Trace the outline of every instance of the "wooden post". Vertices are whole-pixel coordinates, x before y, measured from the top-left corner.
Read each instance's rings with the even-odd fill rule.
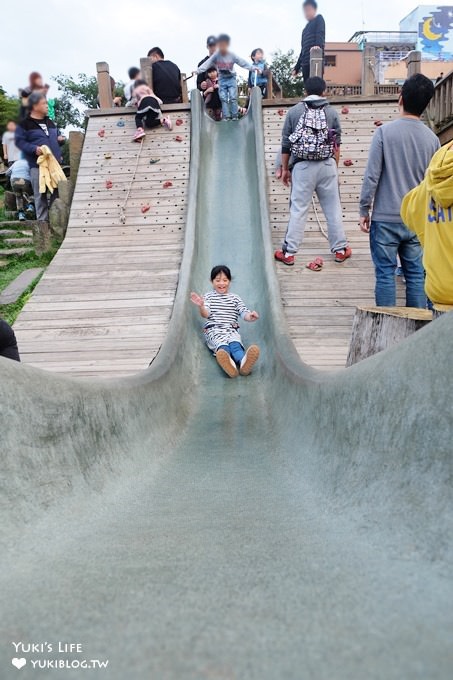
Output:
[[[189,103],[188,88],[186,77],[186,74],[181,74],[181,81],[182,101],[184,103]]]
[[[408,78],[416,74],[421,73],[421,51],[410,51],[406,58],[407,66],[407,74]]]
[[[403,307],[358,307],[356,311],[353,323],[351,342],[346,366],[350,366],[362,360],[391,347],[423,327],[432,320],[432,312],[422,309]]]
[[[112,88],[110,80],[109,67],[108,63],[104,62],[99,62],[96,64],[97,72],[99,103],[100,108],[112,108],[113,104]]]
[[[324,59],[323,54],[323,50],[319,47],[313,47],[310,51],[310,77],[321,77],[322,79],[324,69],[323,66],[324,66],[323,61]]]
[[[273,99],[273,76],[272,72],[269,68],[268,70],[267,79],[266,94],[266,98],[270,100],[271,99]]]
[[[140,68],[142,78],[152,90],[153,87],[152,64],[152,60],[148,57],[140,58]]]
[[[373,96],[375,92],[376,75],[375,71],[376,67],[376,49],[372,46],[366,45],[363,52],[362,69],[362,96]]]

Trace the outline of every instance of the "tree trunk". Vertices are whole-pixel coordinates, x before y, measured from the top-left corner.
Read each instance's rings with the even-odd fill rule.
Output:
[[[346,366],[350,366],[362,360],[389,348],[398,343],[427,324],[432,321],[432,312],[422,309],[403,307],[358,307],[353,322],[352,335],[348,357]]]

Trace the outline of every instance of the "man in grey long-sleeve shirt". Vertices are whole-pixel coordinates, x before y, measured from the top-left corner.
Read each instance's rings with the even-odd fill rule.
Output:
[[[399,103],[401,113],[399,119],[378,128],[373,138],[363,183],[360,201],[360,226],[363,232],[370,233],[370,245],[376,276],[375,298],[377,306],[396,306],[395,271],[399,254],[406,281],[406,306],[425,308],[426,304],[421,246],[416,236],[405,227],[400,217],[401,203],[405,195],[421,182],[432,157],[440,145],[436,135],[419,119],[434,94],[433,82],[420,73],[406,80],[403,86]]]

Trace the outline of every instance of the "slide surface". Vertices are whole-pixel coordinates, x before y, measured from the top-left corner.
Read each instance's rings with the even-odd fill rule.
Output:
[[[93,677],[173,680],[400,679],[446,680],[451,677],[453,627],[451,562],[453,422],[451,404],[453,365],[450,356],[453,315],[445,316],[392,350],[345,371],[322,375],[301,363],[287,333],[272,259],[265,184],[264,149],[259,94],[253,93],[251,113],[238,123],[215,124],[204,115],[200,99],[193,97],[191,183],[185,252],[168,340],[148,371],[129,379],[99,382],[75,381],[0,360],[0,429],[2,440],[0,599],[1,609],[1,678]],[[242,326],[244,341],[259,343],[262,359],[252,377],[226,380],[202,343],[201,320],[187,299],[191,290],[208,291],[210,267],[222,263],[229,265],[234,276],[232,289],[262,315],[259,322]],[[93,665],[85,672],[45,664],[86,659]],[[42,650],[29,651],[11,643],[42,644]],[[20,671],[10,664],[12,658],[27,660]],[[97,666],[108,659],[107,670]],[[81,645],[68,650],[64,643]]]

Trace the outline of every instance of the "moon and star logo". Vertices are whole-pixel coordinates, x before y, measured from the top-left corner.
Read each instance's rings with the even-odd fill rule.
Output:
[[[419,36],[422,44],[423,52],[430,53],[434,57],[451,58],[451,49],[445,50],[445,43],[453,42],[453,6],[439,6],[432,9],[429,15],[424,17],[419,25]]]

